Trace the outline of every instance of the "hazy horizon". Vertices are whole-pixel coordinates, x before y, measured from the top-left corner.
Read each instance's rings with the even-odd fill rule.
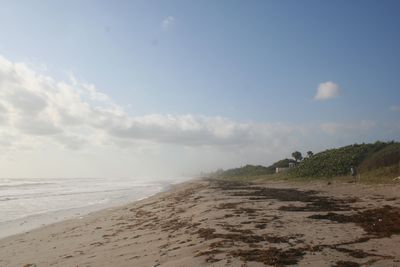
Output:
[[[159,179],[175,177],[188,177],[204,172],[250,164],[268,165],[280,159],[289,157],[293,151],[317,151],[355,143],[400,140],[400,71],[399,1],[305,1],[299,2],[265,1],[243,2],[239,1],[199,2],[173,1],[123,1],[116,3],[104,1],[45,1],[41,2],[3,1],[0,16],[0,178],[124,177],[146,179]]]

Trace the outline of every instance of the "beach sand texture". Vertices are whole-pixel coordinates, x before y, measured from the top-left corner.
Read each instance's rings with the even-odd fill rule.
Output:
[[[400,185],[365,185],[334,182],[329,185],[325,182],[294,183],[276,181],[260,184],[249,184],[240,182],[208,181],[203,180],[180,184],[170,191],[161,193],[141,201],[123,206],[92,213],[82,218],[65,221],[0,240],[0,266],[60,266],[64,267],[105,266],[254,266],[363,266],[400,266]]]

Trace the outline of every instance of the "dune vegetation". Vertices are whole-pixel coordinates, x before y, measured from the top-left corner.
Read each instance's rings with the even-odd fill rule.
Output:
[[[317,153],[307,152],[307,156],[303,158],[301,154],[297,151],[292,154],[296,159],[283,159],[269,166],[255,165],[248,165],[238,168],[225,170],[220,170],[211,174],[212,177],[225,178],[258,178],[262,177],[271,178],[277,176],[281,178],[328,178],[350,176],[350,168],[353,166],[357,171],[358,177],[363,177],[367,179],[373,179],[377,180],[382,179],[392,179],[400,175],[400,142],[382,142],[378,141],[374,143],[364,144],[355,144],[337,148],[330,149]],[[288,168],[290,163],[292,167],[287,169],[284,173],[276,174],[276,168]]]

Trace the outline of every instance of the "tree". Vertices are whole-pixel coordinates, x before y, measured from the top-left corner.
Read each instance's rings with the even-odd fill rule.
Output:
[[[301,161],[303,158],[302,154],[300,153],[302,152],[296,151],[292,153],[292,156],[296,161],[297,162]]]
[[[314,155],[312,151],[308,151],[307,154],[308,158],[310,158]]]

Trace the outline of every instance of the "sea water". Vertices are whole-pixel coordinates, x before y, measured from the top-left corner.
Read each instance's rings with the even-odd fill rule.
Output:
[[[62,220],[80,216],[96,210],[123,204],[144,198],[153,195],[166,189],[177,180],[149,181],[137,179],[85,178],[74,178],[62,179],[58,178],[48,179],[30,178],[32,179],[8,179],[0,178],[0,237],[4,237],[10,235],[30,230],[37,227]]]

